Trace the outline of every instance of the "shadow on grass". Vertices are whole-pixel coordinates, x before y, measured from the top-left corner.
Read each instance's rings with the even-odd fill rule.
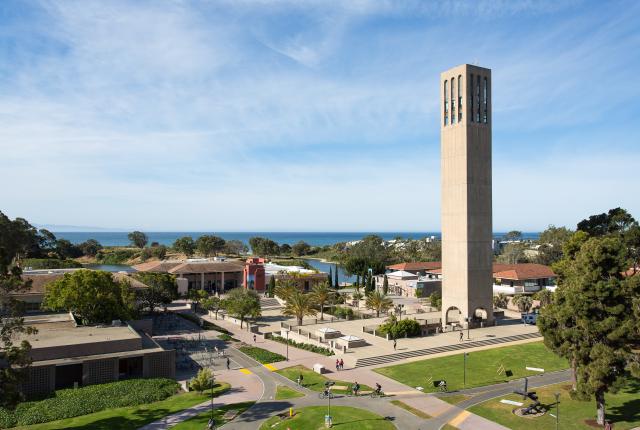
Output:
[[[640,379],[632,379],[622,391],[635,394],[638,394],[638,398],[630,400],[621,405],[609,407],[607,411],[607,418],[615,422],[619,421],[634,422],[640,421]]]
[[[156,409],[151,411],[143,410],[139,411],[132,415],[116,416],[98,420],[83,425],[73,426],[66,426],[65,430],[110,430],[114,429],[123,430],[134,430],[154,421],[161,419],[165,416],[171,414],[172,411],[165,409]]]

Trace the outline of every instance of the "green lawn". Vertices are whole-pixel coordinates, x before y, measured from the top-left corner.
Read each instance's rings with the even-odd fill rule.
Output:
[[[438,396],[438,398],[446,402],[454,405],[466,400],[470,398],[472,396],[469,396],[461,394],[455,394],[453,395],[443,396]]]
[[[387,421],[381,416],[363,409],[340,406],[331,407],[331,413],[333,420],[333,426],[342,430],[395,430],[396,428],[391,422]],[[299,430],[307,430],[324,428],[324,417],[328,409],[324,406],[313,406],[294,410],[295,416],[291,419],[282,420],[279,424],[280,418],[275,416],[266,421],[260,428],[262,430],[282,429]]]
[[[302,385],[306,388],[315,391],[320,392],[324,390],[324,385],[326,381],[330,381],[330,379],[322,375],[315,372],[310,369],[300,365],[293,366],[279,370],[276,372],[295,382],[300,374],[304,375]],[[350,387],[355,381],[335,381],[337,387],[338,386]],[[361,388],[360,389],[361,392],[368,391],[372,391],[372,388],[364,384],[360,384]],[[349,389],[334,389],[333,392],[340,394],[346,393]]]
[[[205,429],[211,416],[210,410],[187,420],[173,427],[174,430],[201,430]],[[213,414],[215,421],[216,427],[224,424],[228,421],[223,418],[223,415],[230,410],[234,410],[238,412],[237,415],[241,414],[256,402],[243,402],[245,403],[240,403],[228,405],[215,409]]]
[[[589,401],[580,401],[571,399],[568,391],[570,387],[566,384],[559,384],[535,389],[543,405],[551,409],[551,413],[556,414],[554,393],[561,392],[560,401],[559,427],[564,430],[594,429],[585,423],[585,419],[596,419],[596,407],[595,400]],[[511,411],[517,407],[500,403],[503,398],[522,402],[528,406],[529,401],[523,401],[521,396],[511,395],[493,399],[472,407],[469,411],[515,430],[555,429],[555,419],[547,414],[538,418],[526,419],[515,416]],[[613,422],[615,430],[627,430],[640,425],[640,379],[633,379],[625,389],[616,394],[607,394],[605,398],[606,402],[607,418]]]
[[[568,368],[566,360],[558,357],[546,348],[542,342],[536,342],[472,352],[468,353],[466,369],[466,388],[494,384],[535,374],[535,372],[525,370],[526,366],[544,368],[546,372]],[[428,382],[429,377],[434,381],[443,379],[447,381],[449,392],[463,388],[463,379],[464,365],[463,353],[449,356],[435,358],[387,367],[374,369],[377,372],[412,387],[423,386],[425,392],[437,391],[432,382]],[[500,365],[514,374],[508,378],[504,373],[498,375]]]
[[[248,346],[243,346],[238,349],[242,352],[255,360],[263,364],[275,363],[276,362],[285,361],[287,358],[281,355],[258,347]]]
[[[22,430],[57,430],[61,429],[78,430],[135,430],[144,425],[172,414],[206,401],[210,398],[210,390],[206,393],[200,394],[196,392],[183,393],[172,396],[165,400],[138,406],[110,409],[95,413],[68,419],[15,428]],[[218,395],[230,388],[229,384],[221,383],[214,390],[214,395]]]
[[[296,390],[282,385],[278,385],[276,391],[275,400],[283,400],[295,398],[304,397],[304,394]]]

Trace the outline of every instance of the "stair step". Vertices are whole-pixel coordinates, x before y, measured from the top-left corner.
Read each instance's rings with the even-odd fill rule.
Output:
[[[443,346],[419,350],[410,351],[360,359],[356,361],[355,367],[362,367],[386,363],[419,356],[426,356],[440,353],[472,348],[480,346],[493,345],[515,341],[534,338],[541,337],[540,333],[527,333],[529,334],[514,335],[501,338],[494,338],[460,344],[447,345]]]

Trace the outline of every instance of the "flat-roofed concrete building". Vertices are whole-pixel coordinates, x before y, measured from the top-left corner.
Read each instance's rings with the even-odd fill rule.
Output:
[[[442,296],[442,323],[462,323],[468,320],[473,324],[481,320],[492,321],[492,179],[491,163],[492,123],[491,100],[491,69],[465,64],[443,72],[440,79],[441,121],[441,172],[442,266],[443,275]]]
[[[46,394],[58,389],[109,382],[130,378],[175,377],[175,350],[165,350],[146,333],[135,329],[129,324],[123,323],[112,326],[78,326],[71,314],[42,314],[25,317],[25,324],[34,327],[38,330],[37,334],[25,337],[31,345],[30,357],[33,361],[26,381],[22,386],[22,391],[28,395]]]

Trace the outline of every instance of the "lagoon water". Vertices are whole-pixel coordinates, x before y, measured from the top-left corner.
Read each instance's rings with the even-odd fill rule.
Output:
[[[313,246],[322,246],[342,242],[357,241],[370,234],[377,234],[385,240],[390,240],[397,237],[417,239],[433,236],[439,238],[440,232],[146,232],[150,243],[155,242],[169,246],[178,238],[185,236],[191,236],[194,240],[204,234],[215,234],[226,240],[240,240],[247,244],[250,238],[255,236],[266,237],[280,244],[286,243],[292,245],[299,241],[304,241]],[[102,232],[54,232],[57,238],[66,239],[76,244],[83,242],[89,239],[95,239],[104,246],[125,246],[130,244],[126,232]],[[539,233],[523,233],[524,239],[538,239]],[[495,232],[494,237],[501,238],[505,233]]]

